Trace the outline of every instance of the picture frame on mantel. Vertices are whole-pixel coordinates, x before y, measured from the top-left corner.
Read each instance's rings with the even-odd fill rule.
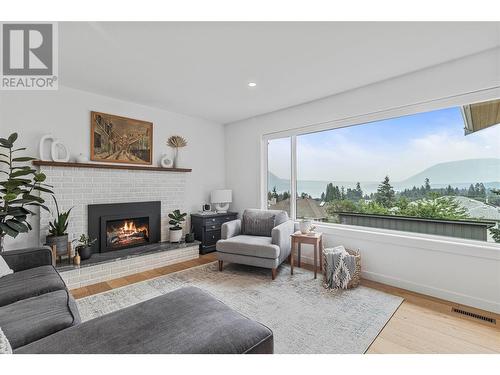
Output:
[[[152,165],[153,153],[153,123],[145,121],[99,112],[91,111],[91,142],[90,159],[94,161],[110,163],[122,163],[131,164]]]

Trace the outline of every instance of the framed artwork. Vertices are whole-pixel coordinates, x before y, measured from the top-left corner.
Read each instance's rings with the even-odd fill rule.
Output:
[[[98,112],[91,111],[91,160],[96,161],[112,163],[125,163],[151,165],[152,161],[153,129],[153,123],[124,117]]]

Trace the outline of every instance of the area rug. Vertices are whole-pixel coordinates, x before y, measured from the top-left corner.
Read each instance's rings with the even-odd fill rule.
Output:
[[[85,321],[161,295],[185,286],[195,286],[201,288],[237,311],[269,327],[274,333],[275,353],[364,353],[380,332],[402,302],[402,298],[361,286],[355,289],[335,292],[325,290],[322,286],[320,277],[315,280],[311,271],[299,268],[294,268],[294,276],[290,275],[290,268],[286,265],[279,268],[276,280],[272,281],[270,270],[231,264],[225,266],[223,272],[218,272],[216,262],[189,269],[84,298],[77,301],[83,321]]]

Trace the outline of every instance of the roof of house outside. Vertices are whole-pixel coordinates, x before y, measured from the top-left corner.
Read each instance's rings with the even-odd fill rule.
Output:
[[[474,199],[462,196],[456,196],[455,199],[459,204],[467,210],[470,216],[474,218],[491,220],[500,221],[500,208],[490,205]]]
[[[298,197],[296,206],[297,212],[297,217],[314,219],[319,220],[326,219],[328,215],[327,214],[324,206],[320,206],[321,202],[310,198],[304,198]],[[288,210],[290,206],[290,201],[288,197],[287,199],[278,202],[270,207],[273,209]]]

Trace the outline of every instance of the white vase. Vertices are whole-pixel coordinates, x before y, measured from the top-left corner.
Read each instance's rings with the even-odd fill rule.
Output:
[[[178,163],[178,159],[179,153],[178,148],[175,148],[173,159],[173,168],[179,168]]]
[[[169,239],[171,243],[177,242],[176,243],[180,242],[182,238],[183,231],[182,229],[176,230],[174,230],[170,229],[169,235]]]
[[[87,163],[89,162],[89,158],[81,153],[76,157],[76,162],[79,163]]]

